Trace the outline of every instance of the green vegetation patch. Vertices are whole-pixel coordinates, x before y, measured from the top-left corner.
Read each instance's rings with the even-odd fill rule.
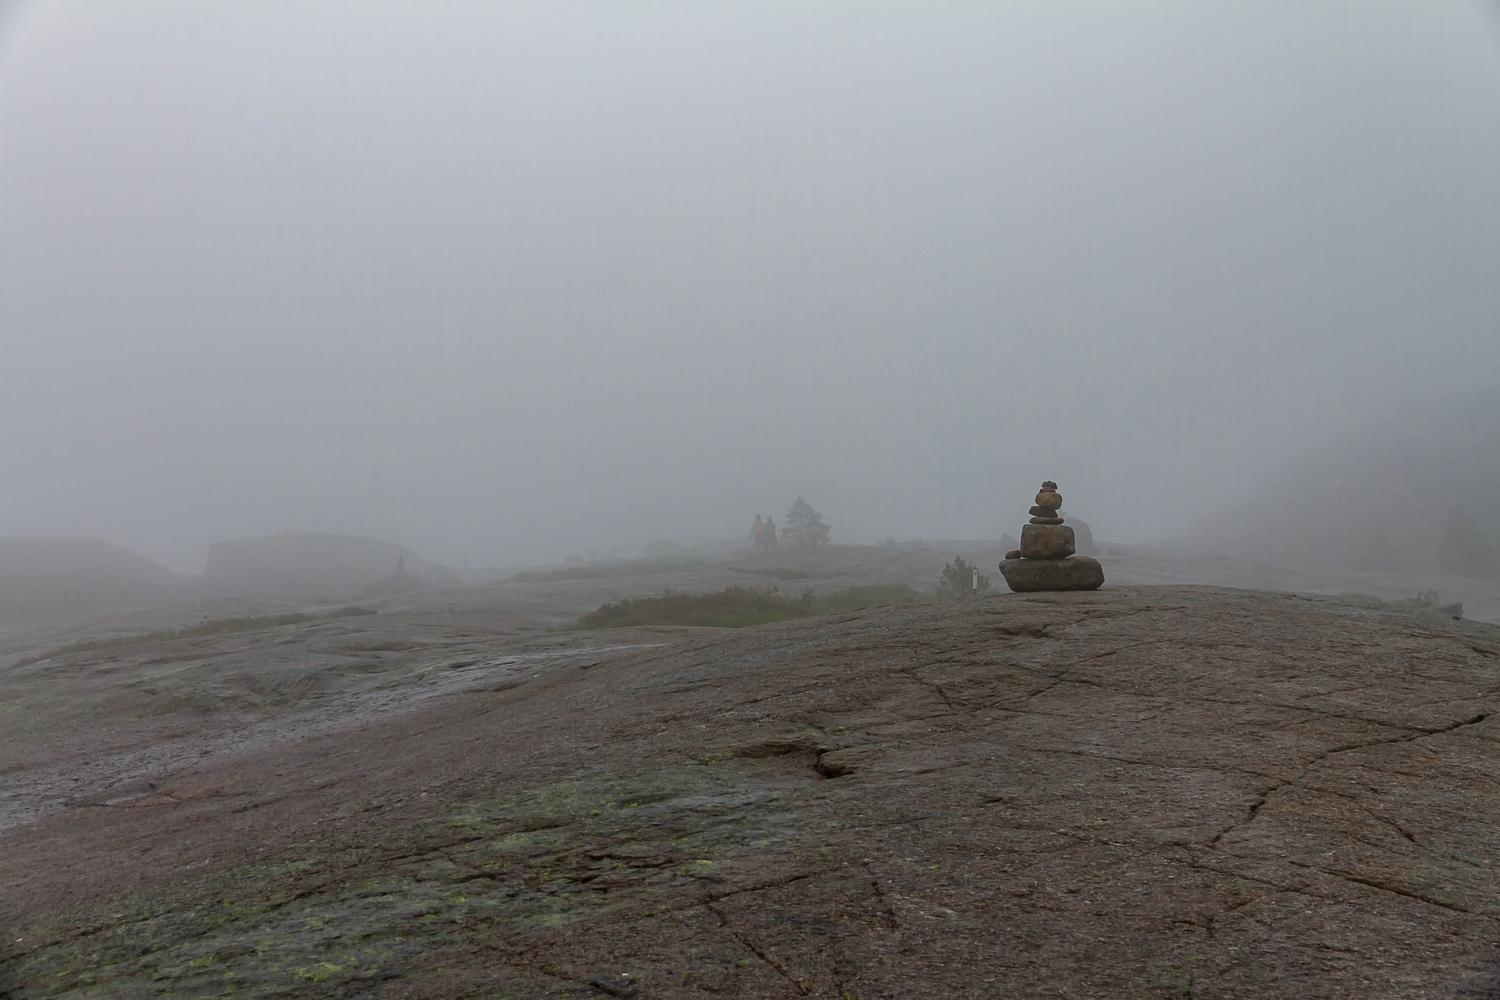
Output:
[[[809,591],[796,598],[787,598],[774,591],[763,591],[740,587],[731,587],[718,592],[696,595],[670,592],[654,597],[628,600],[607,604],[581,618],[578,628],[591,629],[663,624],[722,627],[743,627],[800,618],[816,614],[813,594]]]
[[[743,627],[882,605],[918,603],[932,599],[904,585],[851,587],[822,597],[815,597],[810,590],[795,598],[786,597],[774,590],[766,591],[734,586],[712,593],[693,595],[668,591],[660,596],[628,600],[607,604],[583,617],[577,627],[587,629],[650,625],[678,625],[720,627]]]
[[[884,585],[852,586],[843,590],[816,598],[814,602],[817,613],[837,613],[871,607],[925,603],[933,601],[935,597],[917,591],[906,585]]]
[[[509,578],[509,582],[546,582],[608,578],[621,576],[644,575],[698,568],[705,564],[703,559],[677,560],[627,560],[609,563],[574,566],[557,570],[520,572]]]
[[[796,833],[802,797],[817,784],[807,776],[788,775],[763,762],[733,758],[628,774],[584,773],[522,794],[455,803],[442,815],[407,825],[376,823],[327,843],[294,847],[299,856],[188,878],[11,928],[14,943],[0,951],[0,982],[30,998],[99,996],[122,1000],[162,997],[335,997],[362,995],[387,979],[422,972],[434,952],[498,938],[508,944],[602,915],[634,900],[697,893],[727,859],[784,842]]]
[[[203,637],[243,632],[303,623],[377,614],[375,610],[350,606],[321,615],[295,613],[216,619],[206,619],[198,624],[171,630],[162,630],[144,634],[78,642],[55,648],[18,662],[12,666],[24,666],[67,654],[103,650],[180,639]]]

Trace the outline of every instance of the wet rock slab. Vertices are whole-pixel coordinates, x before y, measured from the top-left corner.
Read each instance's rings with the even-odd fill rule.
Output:
[[[1500,628],[1420,612],[1208,587],[1117,587],[1091,592],[995,595],[962,604],[883,608],[740,630],[696,630],[665,646],[608,650],[531,668],[508,685],[476,689],[241,757],[165,775],[147,798],[87,804],[0,834],[0,994],[17,1000],[218,996],[435,1000],[465,997],[1065,997],[1444,998],[1493,996],[1500,925]]]

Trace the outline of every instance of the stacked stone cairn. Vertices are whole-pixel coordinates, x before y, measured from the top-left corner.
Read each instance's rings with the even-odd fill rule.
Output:
[[[1017,592],[1095,590],[1105,581],[1102,566],[1096,559],[1075,555],[1075,530],[1067,525],[1059,514],[1062,501],[1055,482],[1046,481],[1036,496],[1029,523],[1022,527],[1020,549],[1008,551],[999,568],[1011,590]]]

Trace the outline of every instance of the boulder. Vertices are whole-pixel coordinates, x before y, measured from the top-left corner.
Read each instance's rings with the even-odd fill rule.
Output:
[[[1079,556],[1061,559],[1007,559],[999,564],[1000,571],[1012,591],[1020,592],[1087,590],[1097,590],[1104,582],[1103,566],[1094,558]]]
[[[1088,523],[1071,514],[1065,515],[1059,510],[1059,516],[1066,516],[1067,523],[1071,524],[1075,531],[1075,550],[1077,555],[1096,556],[1097,552],[1091,529]]]
[[[1019,549],[1023,559],[1042,560],[1060,559],[1073,555],[1075,551],[1075,535],[1072,527],[1064,525],[1025,524],[1022,529]]]

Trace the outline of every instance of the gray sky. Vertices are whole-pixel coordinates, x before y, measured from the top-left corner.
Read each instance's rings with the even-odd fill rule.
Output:
[[[383,536],[448,562],[553,562],[569,551],[634,554],[652,538],[722,539],[805,494],[845,541],[1015,534],[1038,481],[1052,477],[1099,537],[1128,541],[1172,535],[1200,512],[1233,504],[1290,457],[1392,408],[1500,383],[1500,15],[1477,3],[514,3],[88,2],[13,5],[0,23],[0,534],[95,534],[192,571],[213,540],[302,528]]]

